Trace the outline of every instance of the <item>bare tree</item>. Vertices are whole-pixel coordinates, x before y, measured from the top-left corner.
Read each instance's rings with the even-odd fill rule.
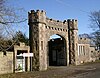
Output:
[[[7,5],[8,3],[8,1],[6,0],[0,0],[0,29],[3,30],[4,29],[5,31],[5,28],[7,32],[9,28],[10,31],[10,27],[13,28],[15,28],[10,26],[14,26],[16,24],[21,23],[27,20],[25,18],[23,15],[24,15],[22,11],[24,10],[21,8],[15,8]],[[7,28],[6,29],[6,27],[7,27]]]
[[[98,11],[91,12],[89,18],[90,16],[90,22],[91,20],[90,26],[93,30],[93,33],[91,34],[92,36],[92,38],[97,46],[97,47],[100,51],[100,10]]]
[[[18,26],[19,23],[22,23],[26,21],[28,19],[25,18],[23,12],[25,11],[21,8],[16,8],[8,5],[9,1],[8,3],[9,0],[0,0],[0,37],[4,37],[5,38],[6,36],[6,41],[8,37],[8,39],[14,38],[13,37],[16,32],[16,29],[19,28],[15,26]],[[0,43],[0,48],[2,50],[6,50],[8,49],[3,49],[2,46],[3,46],[2,39],[0,41],[1,44],[2,43],[1,45]],[[12,45],[16,42],[16,39],[14,42],[13,39],[12,39],[12,43],[11,41]],[[11,46],[11,45],[8,47],[9,49]],[[4,45],[6,43],[5,41]]]
[[[90,17],[91,24],[90,22],[91,29],[92,27],[93,29],[94,30],[100,30],[100,10],[98,11],[91,12],[89,17]]]
[[[90,35],[86,33],[82,34],[79,34],[79,37],[82,38],[89,38],[90,40]]]
[[[100,31],[96,31],[91,34],[91,38],[95,43],[96,47],[97,45],[97,50],[100,50]]]

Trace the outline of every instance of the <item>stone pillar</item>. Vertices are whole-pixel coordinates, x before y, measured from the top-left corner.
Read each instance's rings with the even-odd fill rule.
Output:
[[[69,37],[68,35],[69,39],[69,63],[72,64],[76,64],[77,57],[78,55],[78,37],[77,33],[78,31],[77,24],[77,20],[71,19],[73,20],[68,20],[68,29],[69,29],[68,33]]]
[[[45,37],[46,39],[45,35],[45,31],[46,19],[46,13],[43,11],[36,10],[38,11],[35,12],[34,10],[30,10],[32,11],[28,13],[29,15],[29,24],[28,22],[29,26],[29,31],[30,45],[30,52],[34,53],[33,54],[32,69],[35,70],[46,70],[47,68],[47,61],[46,63],[47,60],[46,55],[47,57],[46,53],[45,42],[46,44],[45,39],[46,41]]]

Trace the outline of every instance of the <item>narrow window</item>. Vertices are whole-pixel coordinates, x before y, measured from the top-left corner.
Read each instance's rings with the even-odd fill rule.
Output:
[[[41,41],[41,50],[43,50],[43,41]]]
[[[37,41],[35,41],[36,49],[37,52]]]

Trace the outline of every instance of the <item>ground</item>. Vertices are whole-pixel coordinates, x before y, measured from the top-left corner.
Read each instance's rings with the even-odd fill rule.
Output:
[[[70,66],[64,67],[66,66],[62,67],[64,66],[56,67],[50,67],[48,70],[44,71],[40,71],[26,72],[12,74],[8,74],[0,75],[0,78],[100,78],[100,62],[96,62],[94,63],[90,63],[82,65],[76,66]]]

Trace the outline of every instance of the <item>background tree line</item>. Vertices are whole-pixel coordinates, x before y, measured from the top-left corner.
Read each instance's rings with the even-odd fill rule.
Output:
[[[25,34],[20,31],[16,32],[16,34],[12,37],[14,38],[8,39],[6,39],[2,37],[0,37],[0,51],[2,51],[13,50],[13,46],[16,45],[20,44],[19,43],[19,42],[26,43],[24,44],[29,45],[29,40]],[[12,41],[13,41],[13,42],[12,43]]]

